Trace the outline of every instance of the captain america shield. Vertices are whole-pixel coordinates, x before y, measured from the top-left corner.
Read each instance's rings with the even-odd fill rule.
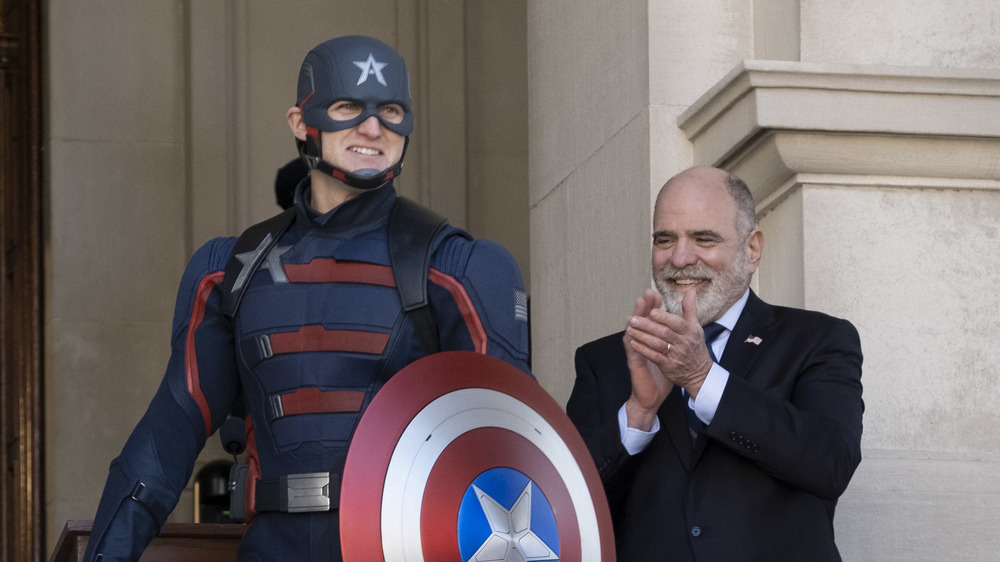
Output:
[[[455,351],[435,354],[414,362],[392,377],[372,400],[355,431],[345,464],[340,501],[340,527],[343,558],[347,561],[511,561],[516,560],[615,561],[611,519],[599,477],[585,445],[566,414],[538,383],[507,362],[482,354]]]

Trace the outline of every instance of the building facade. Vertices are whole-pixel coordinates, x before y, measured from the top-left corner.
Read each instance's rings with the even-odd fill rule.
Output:
[[[410,66],[417,123],[398,188],[475,234],[505,243],[519,260],[531,293],[533,369],[545,388],[564,404],[573,383],[573,351],[584,342],[620,329],[635,299],[649,284],[650,217],[654,194],[671,175],[693,164],[724,166],[744,178],[758,198],[758,219],[767,241],[754,288],[770,302],[820,310],[852,320],[863,336],[865,404],[864,460],[837,511],[837,541],[846,560],[983,560],[1000,553],[1000,374],[1000,353],[990,336],[1000,332],[1000,250],[1000,5],[990,0],[842,0],[624,0],[407,0],[275,2],[210,0],[110,2],[52,0],[46,3],[45,443],[47,544],[50,551],[65,520],[92,518],[108,466],[155,391],[167,360],[174,295],[184,264],[194,250],[212,236],[231,235],[276,212],[272,187],[276,169],[296,155],[285,121],[301,59],[311,46],[332,36],[357,33],[376,36],[399,48]],[[194,503],[188,492],[171,519],[190,522]],[[213,438],[204,462],[224,456]]]

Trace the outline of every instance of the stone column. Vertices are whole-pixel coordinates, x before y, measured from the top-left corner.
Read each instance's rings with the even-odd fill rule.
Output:
[[[864,376],[866,402],[864,460],[838,510],[838,534],[845,559],[950,558],[958,551],[975,559],[997,552],[1000,502],[995,474],[1000,467],[998,421],[1000,353],[990,340],[1000,329],[1000,302],[994,289],[1000,274],[1000,71],[990,70],[759,61],[745,61],[680,117],[679,124],[693,142],[695,162],[729,168],[751,185],[758,200],[758,217],[765,236],[765,255],[757,278],[760,294],[772,302],[819,310],[852,320],[861,333],[865,355]]]

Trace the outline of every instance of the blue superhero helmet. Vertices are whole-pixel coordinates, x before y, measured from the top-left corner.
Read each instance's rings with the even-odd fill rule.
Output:
[[[306,56],[299,72],[297,94],[297,106],[301,109],[307,132],[307,141],[298,141],[299,151],[303,159],[311,169],[317,169],[354,187],[368,189],[380,187],[400,173],[414,119],[411,106],[408,75],[403,58],[392,48],[379,40],[363,36],[345,36],[326,41],[313,48]],[[386,170],[365,170],[354,172],[339,169],[322,159],[320,132],[334,132],[354,127],[374,115],[386,129],[405,137],[404,149],[399,161]],[[361,114],[351,119],[343,121],[333,120],[327,112],[331,104],[343,100],[353,101],[362,107]],[[378,109],[387,104],[397,104],[403,109],[403,118],[395,123],[385,120]]]

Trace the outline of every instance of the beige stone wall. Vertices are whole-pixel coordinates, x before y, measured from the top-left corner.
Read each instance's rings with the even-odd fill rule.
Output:
[[[633,267],[647,254],[648,230],[643,222],[649,208],[650,128],[646,2],[558,1],[530,2],[528,6],[529,159],[531,226],[533,372],[560,403],[564,403],[573,384],[572,357],[574,346],[608,332],[610,319],[624,321],[624,311],[647,283],[648,270]]]
[[[125,430],[138,420],[156,389],[166,361],[174,292],[186,259],[185,211],[184,47],[180,33],[183,16],[176,3],[160,1],[142,5],[118,1],[113,14],[99,10],[90,2],[50,2],[47,57],[47,182],[46,266],[45,492],[49,550],[66,519],[91,519],[109,462],[124,442]]]

